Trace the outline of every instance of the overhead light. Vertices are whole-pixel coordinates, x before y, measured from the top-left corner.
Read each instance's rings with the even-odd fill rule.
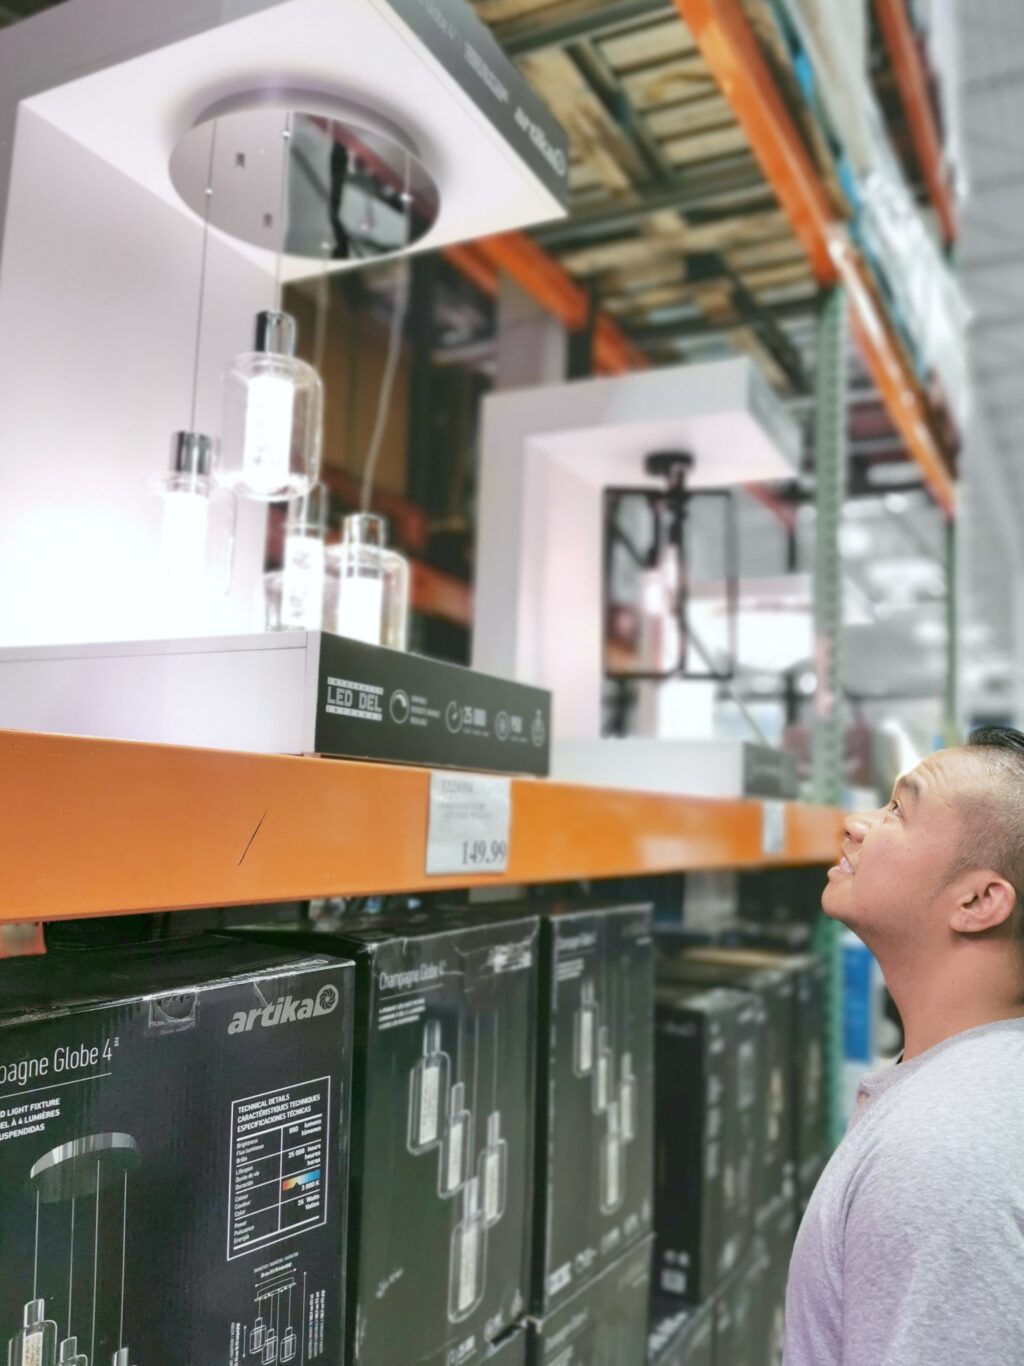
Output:
[[[234,498],[213,481],[215,444],[206,434],[182,430],[173,435],[169,473],[151,479],[149,486],[154,497],[154,521],[157,591],[174,614],[182,614],[185,627],[208,595],[224,595],[230,587],[234,546],[235,514]]]
[[[265,501],[297,499],[309,491],[319,474],[322,409],[322,385],[314,367],[295,357],[296,325],[293,317],[279,310],[266,310],[257,314],[254,350],[236,356],[228,369],[225,384],[223,447],[218,479],[242,497]]]
[[[353,639],[401,650],[407,648],[409,579],[409,563],[397,552],[387,549],[386,521],[367,512],[348,515],[342,523],[342,542],[329,551],[328,561],[334,605],[335,629],[338,634]]]
[[[909,499],[905,493],[893,491],[884,495],[883,500],[883,505],[886,511],[894,515],[900,515],[904,513],[909,506]]]
[[[945,623],[935,619],[925,618],[914,622],[911,627],[911,634],[917,643],[928,646],[941,646],[946,644],[948,639],[948,630]]]
[[[839,546],[841,553],[845,558],[856,559],[862,558],[870,552],[874,543],[874,539],[868,527],[859,522],[844,521],[839,528]]]
[[[305,495],[289,504],[284,535],[284,561],[282,570],[266,575],[264,581],[265,623],[268,630],[318,630],[323,626],[326,566],[327,489],[318,483]]]

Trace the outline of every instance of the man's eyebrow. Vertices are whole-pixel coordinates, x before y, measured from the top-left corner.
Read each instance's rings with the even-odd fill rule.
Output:
[[[904,793],[908,795],[915,801],[919,800],[920,794],[920,786],[916,780],[909,776],[903,776],[897,781],[895,789],[896,794]]]

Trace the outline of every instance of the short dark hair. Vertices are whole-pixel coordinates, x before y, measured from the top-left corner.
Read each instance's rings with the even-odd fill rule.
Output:
[[[967,739],[966,748],[983,760],[996,780],[983,797],[972,802],[970,811],[965,814],[966,828],[957,861],[957,871],[985,866],[990,867],[1013,886],[1016,896],[1015,936],[1024,954],[1024,733],[1008,727],[986,726],[972,732]]]

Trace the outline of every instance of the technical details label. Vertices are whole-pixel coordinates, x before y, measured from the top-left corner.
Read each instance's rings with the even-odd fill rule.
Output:
[[[228,1227],[228,1260],[234,1259],[327,1223],[327,1160],[329,1149],[330,1077],[324,1077],[232,1102],[231,1149]]]

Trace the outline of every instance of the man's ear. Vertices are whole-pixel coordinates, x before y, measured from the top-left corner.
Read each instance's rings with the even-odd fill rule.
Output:
[[[957,933],[971,934],[994,930],[1007,923],[1015,911],[1017,898],[1014,886],[990,869],[979,869],[963,878],[957,890],[956,902],[950,920],[950,928]]]

